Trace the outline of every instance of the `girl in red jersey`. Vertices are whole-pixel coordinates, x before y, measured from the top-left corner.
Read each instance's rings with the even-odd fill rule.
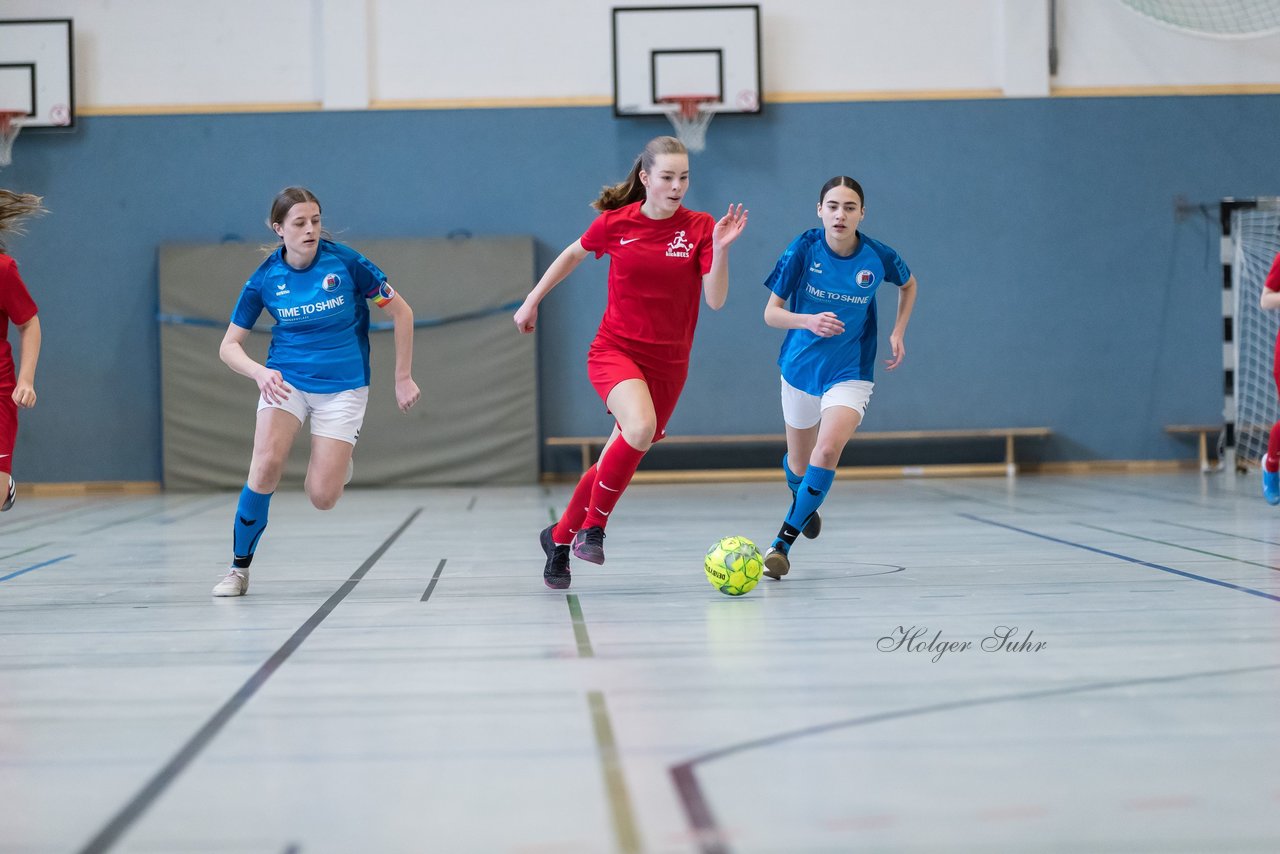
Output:
[[[748,213],[733,204],[718,222],[706,213],[691,211],[681,205],[690,183],[687,148],[674,137],[653,138],[637,158],[626,181],[604,189],[592,206],[602,212],[584,233],[553,262],[513,317],[521,333],[534,331],[540,301],[590,254],[611,256],[606,310],[588,355],[588,377],[617,423],[597,462],[581,478],[560,520],[542,531],[539,539],[545,554],[544,583],[555,590],[570,586],[569,554],[596,565],[604,562],[603,539],[608,517],[648,448],[662,437],[684,384],[701,295],[713,310],[724,305],[728,288],[728,248],[744,230]]]
[[[1276,422],[1270,433],[1268,451],[1263,463],[1262,490],[1265,500],[1272,505],[1280,504],[1280,422]],[[1280,308],[1280,253],[1273,262],[1263,288],[1260,303],[1262,309],[1267,310]],[[1278,338],[1275,360],[1273,371],[1278,390],[1280,390],[1280,338]]]
[[[16,440],[18,408],[32,408],[35,404],[34,378],[41,342],[41,335],[36,306],[19,275],[15,261],[4,252],[5,246],[0,241],[0,472],[7,484],[0,500],[0,511],[8,511],[16,500],[16,487],[12,475],[12,455]],[[20,219],[43,211],[40,197],[0,189],[0,239],[6,232],[17,233]],[[20,367],[16,374],[8,334],[10,320],[20,331]]]

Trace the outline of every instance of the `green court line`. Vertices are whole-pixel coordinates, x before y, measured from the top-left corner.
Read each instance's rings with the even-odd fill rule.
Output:
[[[0,560],[6,559],[20,555],[52,545],[54,543],[43,543],[38,545],[34,546],[4,555],[0,555]]]
[[[575,594],[566,594],[569,611],[572,619],[575,637],[577,643],[579,658],[590,658],[594,655],[578,598]]]
[[[1280,571],[1279,568],[1267,564],[1234,557],[1166,541],[1137,535],[1090,524],[1076,522],[1079,526],[1127,537],[1138,540],[1172,547],[1204,555],[1263,568],[1274,571]]]
[[[603,693],[591,690],[588,694],[588,702],[618,849],[623,854],[637,854],[643,850],[635,820],[633,810]],[[574,594],[566,594],[566,600],[572,621],[579,658],[593,658],[594,654],[578,597]],[[553,508],[548,508],[552,524],[559,519]]]
[[[587,695],[607,793],[619,850],[625,854],[634,854],[643,850],[635,821],[632,807],[603,692],[591,691]]]

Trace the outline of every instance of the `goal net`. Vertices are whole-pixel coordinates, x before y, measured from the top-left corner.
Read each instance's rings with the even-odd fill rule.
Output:
[[[1120,2],[1141,14],[1174,28],[1199,35],[1221,38],[1247,38],[1261,36],[1280,31],[1280,5],[1274,0],[1120,0]]]
[[[1265,279],[1280,249],[1280,198],[1256,199],[1250,207],[1235,207],[1230,213],[1230,244],[1224,248],[1224,258],[1231,262],[1231,281],[1234,294],[1234,354],[1235,450],[1237,467],[1259,465],[1267,450],[1270,429],[1280,418],[1280,405],[1273,373],[1280,320],[1280,311],[1262,311],[1259,303]]]

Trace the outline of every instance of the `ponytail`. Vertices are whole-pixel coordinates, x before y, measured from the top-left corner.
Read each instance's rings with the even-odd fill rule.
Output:
[[[620,183],[603,187],[599,197],[590,205],[598,211],[614,210],[644,199],[646,195],[646,189],[640,178],[640,172],[650,172],[658,155],[665,154],[687,154],[687,148],[676,137],[662,136],[650,140],[635,161],[626,179]]]
[[[23,233],[19,222],[27,217],[37,215],[45,212],[42,203],[42,198],[31,194],[23,194],[0,188],[0,238],[6,233],[19,234]],[[4,249],[4,243],[0,240],[0,250]]]

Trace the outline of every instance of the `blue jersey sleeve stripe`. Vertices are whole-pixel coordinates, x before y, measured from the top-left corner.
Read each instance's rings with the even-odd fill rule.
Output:
[[[325,240],[321,242],[323,247],[339,258],[343,265],[348,271],[357,287],[358,292],[368,299],[375,298],[382,284],[387,281],[387,276],[380,268],[360,253],[347,245]]]
[[[252,329],[263,310],[263,302],[255,281],[257,277],[256,276],[245,284],[233,310],[231,322],[239,327]]]
[[[763,284],[777,295],[785,299],[789,298],[794,292],[799,283],[808,249],[812,244],[814,231],[822,231],[818,229],[804,232],[792,241],[777,262],[773,271]]]
[[[884,267],[886,280],[897,285],[904,285],[911,277],[910,270],[895,250],[878,240],[863,237],[867,244],[876,254]]]

